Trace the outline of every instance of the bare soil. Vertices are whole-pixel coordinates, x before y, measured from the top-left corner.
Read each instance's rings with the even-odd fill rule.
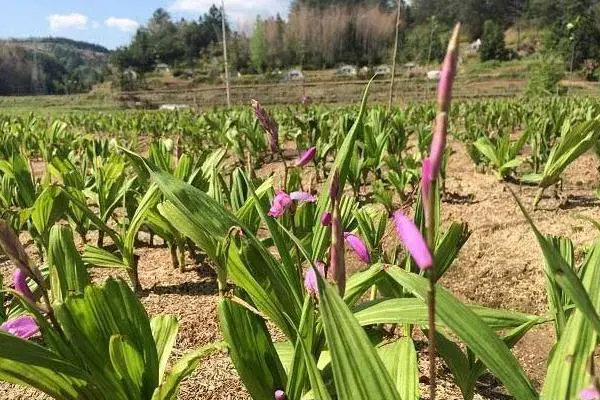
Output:
[[[463,221],[468,223],[472,233],[451,270],[442,278],[442,284],[465,302],[538,314],[547,312],[541,254],[533,234],[504,183],[497,180],[495,175],[476,172],[462,145],[454,140],[450,144],[456,152],[451,158],[447,173],[447,190],[450,194],[442,209],[444,223]],[[208,267],[189,264],[183,274],[172,268],[168,249],[160,247],[144,247],[139,249],[140,261],[140,277],[143,289],[139,296],[150,315],[173,314],[180,318],[181,327],[174,353],[177,358],[189,350],[221,339],[216,312],[217,293],[214,274]],[[597,160],[593,154],[586,154],[569,167],[565,173],[561,201],[554,199],[550,189],[543,200],[540,209],[532,214],[535,222],[543,234],[562,235],[570,237],[579,249],[592,243],[598,234],[589,223],[577,218],[578,213],[600,220],[599,202],[593,193],[598,181]],[[179,399],[248,399],[249,397],[226,354],[217,353],[205,359],[196,372],[182,384]],[[547,325],[533,329],[515,348],[514,352],[535,384],[539,386],[543,382],[548,354],[554,341],[552,327]],[[12,400],[16,399],[29,400],[47,398],[34,390],[21,388],[0,382],[0,399]],[[461,399],[460,392],[452,382],[447,370],[440,362],[438,367],[441,377],[439,391],[441,399]],[[479,387],[478,399],[507,399],[499,384],[490,378],[485,378]],[[530,210],[536,188],[510,184]],[[421,373],[422,396],[426,400],[427,357],[423,355],[420,367]],[[4,263],[0,270],[5,277],[11,276],[12,267]],[[353,270],[359,269],[360,265],[353,255],[349,255],[349,262]],[[94,270],[94,276],[97,281],[106,276],[107,272]],[[424,355],[425,345],[419,340],[419,351]],[[270,166],[267,174],[274,171]]]

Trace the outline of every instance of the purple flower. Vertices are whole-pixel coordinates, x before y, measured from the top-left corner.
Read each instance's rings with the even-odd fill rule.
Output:
[[[344,237],[346,242],[350,247],[356,254],[361,261],[366,264],[370,264],[370,255],[368,249],[364,243],[359,236],[353,233],[349,232],[344,232]]]
[[[28,315],[24,315],[11,320],[7,321],[0,325],[0,329],[23,339],[27,339],[33,336],[39,332],[39,328],[34,318]]]
[[[298,191],[290,193],[290,198],[301,203],[310,202],[316,202],[317,200],[314,196],[309,193],[305,192]]]
[[[274,399],[277,400],[287,400],[287,397],[284,391],[282,390],[276,390],[274,393]]]
[[[395,211],[394,217],[397,233],[406,248],[420,269],[427,269],[432,267],[433,261],[431,254],[421,233],[412,220],[407,217],[400,211]]]
[[[582,400],[600,400],[600,392],[597,387],[592,386],[582,390],[579,394],[579,398]]]
[[[331,225],[332,216],[331,212],[328,211],[323,214],[321,219],[321,223],[323,226],[327,226]]]
[[[252,99],[251,103],[254,110],[257,118],[260,124],[268,135],[269,142],[270,146],[272,152],[279,152],[278,133],[278,126],[275,122],[257,100]]]
[[[316,154],[316,147],[311,147],[302,154],[296,162],[296,166],[301,167],[302,167],[306,165],[311,161],[312,161],[314,157]]]
[[[310,295],[318,298],[318,289],[316,273],[317,271],[323,278],[325,275],[325,263],[318,261],[315,263],[315,267],[311,267],[306,271],[305,276],[304,284],[305,288]]]
[[[15,290],[30,301],[34,302],[34,297],[28,285],[26,279],[29,273],[19,268],[17,268],[14,273],[13,277]]]
[[[299,191],[288,194],[282,191],[277,191],[270,208],[268,215],[274,217],[280,217],[284,215],[286,211],[290,209],[293,205],[293,201],[297,201],[300,203],[311,202],[315,202],[316,198],[309,193]]]

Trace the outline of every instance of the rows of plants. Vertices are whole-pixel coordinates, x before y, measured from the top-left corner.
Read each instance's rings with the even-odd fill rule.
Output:
[[[436,357],[442,358],[465,399],[473,399],[479,377],[488,372],[501,381],[507,393],[517,399],[545,399],[598,398],[592,358],[600,331],[600,241],[591,246],[580,264],[576,264],[571,240],[545,236],[536,229],[523,204],[515,197],[538,240],[543,255],[549,313],[540,316],[463,303],[438,283],[451,266],[471,234],[465,222],[441,223],[446,165],[453,159],[448,134],[464,145],[476,165],[494,170],[500,178],[539,186],[541,190],[557,183],[564,168],[599,141],[598,102],[586,99],[469,102],[450,104],[457,55],[456,31],[446,56],[436,104],[417,104],[390,112],[380,107],[367,108],[368,86],[359,108],[326,109],[308,104],[267,109],[255,100],[248,109],[206,112],[198,116],[188,113],[65,114],[58,116],[0,116],[0,245],[14,266],[14,283],[4,282],[0,300],[0,380],[34,387],[58,399],[176,399],[179,383],[196,369],[204,355],[226,350],[247,390],[254,399],[419,399],[419,355],[414,342],[427,337],[429,399],[436,396]],[[159,238],[171,252],[172,268],[183,267],[188,259],[209,264],[216,272],[219,294],[218,315],[223,341],[196,349],[174,362],[169,359],[179,330],[176,316],[149,317],[134,293],[140,290],[137,249],[147,245],[140,232]],[[556,336],[543,387],[536,388],[510,350],[532,327],[552,323]],[[100,284],[89,279],[91,266],[124,270],[130,282],[114,278]],[[347,274],[346,249],[354,252],[362,264],[360,272]],[[32,240],[37,258],[29,257],[18,235]],[[286,338],[274,343],[269,325]],[[393,245],[384,245],[392,229]]]

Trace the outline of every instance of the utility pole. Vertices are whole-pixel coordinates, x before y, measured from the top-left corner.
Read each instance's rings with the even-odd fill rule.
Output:
[[[225,11],[224,0],[222,0],[222,6],[221,11],[222,15],[222,26],[223,46],[224,64],[225,76],[226,92],[227,106],[229,109],[231,105],[230,102],[230,95],[229,78],[228,67],[227,44],[226,30],[225,19]]]
[[[401,17],[400,19],[402,4],[402,0],[398,0],[397,10],[397,14],[395,32],[395,39],[394,43],[393,56],[390,85],[388,103],[388,111],[392,111],[391,110],[393,99],[395,79],[395,73],[397,60],[397,56],[398,40],[400,27]]]

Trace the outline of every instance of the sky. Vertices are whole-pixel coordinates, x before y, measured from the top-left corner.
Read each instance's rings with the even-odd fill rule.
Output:
[[[47,36],[64,37],[96,43],[112,49],[128,43],[138,26],[146,23],[156,9],[161,7],[169,11],[175,21],[181,18],[194,19],[205,13],[216,0],[60,0],[0,0],[0,38],[19,38]],[[234,27],[247,27],[259,14],[264,17],[273,16],[279,13],[285,17],[288,12],[291,0],[225,0],[225,7],[228,20]]]

